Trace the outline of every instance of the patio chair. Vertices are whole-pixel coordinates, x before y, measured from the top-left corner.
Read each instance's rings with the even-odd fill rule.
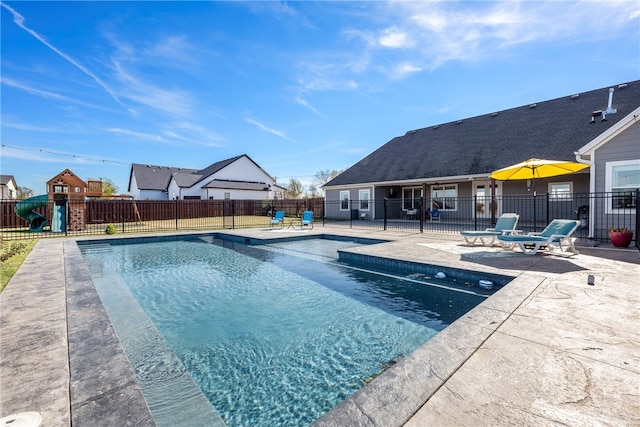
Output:
[[[542,232],[523,235],[509,234],[496,236],[498,240],[505,249],[513,250],[517,245],[525,255],[535,255],[539,250],[543,250],[549,253],[560,255],[570,256],[579,254],[574,245],[576,238],[572,236],[579,224],[579,221],[575,220],[553,219]]]
[[[279,225],[281,227],[279,228],[284,228],[284,224],[285,212],[283,211],[275,211],[275,216],[271,219],[270,224],[270,228],[274,229],[273,228]]]
[[[301,222],[301,228],[305,228],[303,227],[308,226],[312,229],[313,229],[313,211],[304,211],[303,214]]]
[[[514,213],[503,213],[498,219],[494,227],[492,228],[487,228],[483,231],[479,230],[463,231],[460,232],[467,244],[473,245],[479,239],[483,246],[491,246],[496,242],[496,238],[500,235],[512,234],[512,233],[516,232],[515,228],[519,218],[519,215]]]
[[[438,207],[436,206],[434,206],[430,211],[430,220],[433,221],[440,221],[440,211]]]

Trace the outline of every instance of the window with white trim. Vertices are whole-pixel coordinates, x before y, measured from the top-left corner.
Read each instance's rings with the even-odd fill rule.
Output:
[[[368,211],[369,210],[370,190],[366,189],[367,190],[359,190],[360,210],[364,210]]]
[[[224,192],[224,200],[230,200],[231,198],[231,193],[229,192]]]
[[[457,184],[448,184],[447,185],[431,186],[432,205],[437,205],[438,210],[442,210],[457,211]]]
[[[573,191],[572,182],[560,182],[558,183],[549,183],[548,186],[549,199],[552,201],[573,201]]]
[[[611,193],[610,201],[607,205],[607,212],[617,211],[618,210],[635,208],[637,203],[636,196],[636,190],[640,189],[640,159],[623,161],[607,162],[606,165],[605,188],[606,192]]]
[[[350,197],[349,191],[340,191],[340,210],[343,211],[349,210],[349,195]]]
[[[422,196],[422,187],[406,187],[402,189],[402,194],[403,198],[402,202],[403,210],[407,210],[418,209],[420,206],[420,199]]]

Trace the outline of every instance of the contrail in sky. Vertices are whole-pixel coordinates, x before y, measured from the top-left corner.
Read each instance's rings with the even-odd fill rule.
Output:
[[[0,2],[0,5],[9,11],[13,16],[14,23],[37,39],[42,43],[90,77],[100,86],[120,105],[131,111],[127,106],[123,104],[112,90],[94,74],[89,70],[69,56],[55,47],[39,34],[25,25],[25,18],[12,8],[3,2]]]

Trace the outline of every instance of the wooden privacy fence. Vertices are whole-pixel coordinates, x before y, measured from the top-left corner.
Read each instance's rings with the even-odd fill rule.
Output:
[[[325,198],[274,200],[171,200],[163,201],[126,199],[92,199],[84,201],[66,201],[69,210],[75,210],[84,212],[84,224],[123,223],[204,218],[238,216],[264,216],[269,215],[276,210],[284,210],[287,216],[300,216],[304,210],[313,210],[316,216],[322,216]],[[20,200],[1,200],[0,205],[0,229],[7,229],[24,228],[28,227],[27,221],[17,216],[14,210]],[[51,213],[54,203],[51,199],[48,205],[32,209],[46,218],[51,219]]]

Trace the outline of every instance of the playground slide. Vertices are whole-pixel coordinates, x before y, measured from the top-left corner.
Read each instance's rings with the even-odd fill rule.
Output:
[[[39,213],[33,210],[39,207],[48,206],[49,202],[48,195],[46,194],[21,200],[14,208],[15,213],[21,218],[29,222],[29,232],[42,232],[44,227],[49,223],[46,217]]]

